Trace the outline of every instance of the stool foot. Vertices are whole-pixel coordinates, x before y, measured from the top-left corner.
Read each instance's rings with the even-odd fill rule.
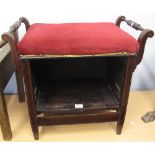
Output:
[[[122,130],[124,122],[117,122],[116,132],[118,136],[119,135],[122,133]]]
[[[35,140],[39,140],[39,133],[38,126],[34,126],[32,127],[33,135]]]

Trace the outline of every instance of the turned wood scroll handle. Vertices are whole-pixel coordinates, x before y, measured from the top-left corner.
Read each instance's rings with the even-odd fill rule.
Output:
[[[20,27],[21,23],[21,21],[17,21],[11,26],[10,27],[10,28],[8,32],[6,33],[9,34],[12,38],[13,36],[11,35],[15,34],[14,35],[18,34],[15,32],[17,32],[19,27]],[[2,41],[0,43],[0,48],[1,48],[8,43],[8,41],[4,34],[2,34]],[[16,41],[18,39],[17,37]]]
[[[11,50],[13,63],[15,68],[16,69],[20,70],[21,74],[22,72],[22,64],[20,62],[19,52],[16,46],[18,42],[18,30],[22,23],[24,23],[26,30],[26,31],[28,30],[30,26],[29,21],[24,17],[22,17],[12,25],[7,33],[2,34],[2,37],[3,41],[0,45],[0,46],[5,44],[8,43],[9,43]]]
[[[20,17],[19,20],[20,22],[25,24],[26,31],[29,29],[30,25],[30,24],[27,18],[23,17]]]
[[[25,24],[26,32],[30,26],[30,24],[28,20],[24,17],[20,17],[19,20],[20,21],[17,21],[10,27],[9,32],[12,33],[16,31],[17,29],[18,31],[18,29],[21,25],[21,23],[24,23]]]
[[[128,25],[137,30],[143,31],[144,29],[141,25],[131,20],[128,20],[124,19],[124,20]]]
[[[139,51],[137,55],[137,66],[142,60],[145,48],[145,45],[148,38],[152,38],[154,36],[154,32],[152,30],[148,29],[144,29],[141,33],[138,38],[138,40],[140,47]]]
[[[21,21],[16,21],[11,27],[10,25],[9,33],[14,33],[17,29],[18,31],[18,29],[21,25]]]
[[[139,36],[138,39],[138,40],[140,47],[138,52],[137,53],[137,60],[136,64],[138,65],[141,61],[143,57],[145,46],[146,42],[148,38],[152,38],[154,36],[154,32],[153,31],[149,29],[145,29],[139,24],[131,20],[128,20],[124,17],[126,16],[119,16],[116,20],[115,24],[116,24],[119,28],[122,21],[123,21],[127,23],[128,25],[137,30],[138,30],[142,31]]]
[[[13,34],[11,33],[15,34],[16,32],[16,30],[17,32],[22,23],[24,23],[26,30],[27,31],[29,29],[30,25],[29,21],[26,19],[28,18],[22,17],[18,19],[20,20],[18,21],[17,21],[13,24],[12,25],[7,33]],[[8,41],[6,39],[4,40],[2,36],[2,38],[3,40],[0,40],[0,48],[1,48],[5,45],[6,45]]]
[[[123,21],[127,23],[127,25],[128,25],[133,28],[137,30],[143,31],[144,29],[141,25],[131,20],[128,20],[124,17],[126,16],[119,16],[116,21],[115,24],[120,27],[121,22]]]

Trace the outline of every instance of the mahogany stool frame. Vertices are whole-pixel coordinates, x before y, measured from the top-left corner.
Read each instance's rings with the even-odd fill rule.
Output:
[[[90,57],[94,59],[101,56],[104,60],[113,58],[117,63],[117,59],[122,61],[124,68],[120,69],[122,77],[120,84],[116,83],[116,79],[112,79],[112,82],[114,82],[114,85],[112,85],[112,93],[119,104],[119,106],[115,105],[114,104],[114,108],[107,105],[102,110],[102,112],[97,109],[92,109],[84,111],[80,111],[76,112],[75,110],[68,109],[69,111],[68,113],[62,112],[58,110],[56,111],[48,111],[42,114],[42,111],[37,110],[36,105],[37,107],[36,91],[33,85],[33,79],[32,75],[34,70],[33,70],[31,62],[34,60],[39,60],[40,62],[48,60],[49,61],[56,61],[60,58],[56,56],[52,57],[52,56],[32,56],[34,57],[20,55],[16,45],[17,45],[17,37],[10,32],[2,34],[2,38],[7,41],[10,45],[12,54],[13,61],[16,68],[22,73],[24,73],[26,91],[27,101],[30,119],[32,129],[35,140],[39,139],[39,135],[38,128],[39,126],[50,125],[67,124],[82,123],[99,122],[103,122],[116,121],[117,125],[116,133],[121,135],[121,133],[125,118],[129,95],[132,75],[136,67],[141,61],[143,57],[146,42],[147,38],[153,37],[154,33],[153,31],[148,29],[144,29],[141,25],[131,20],[127,20],[123,15],[117,18],[115,23],[119,28],[122,21],[124,22],[136,30],[141,31],[141,32],[138,38],[138,41],[140,45],[140,48],[137,54],[129,55],[131,54],[119,55],[115,55],[111,56],[107,55],[99,56],[95,55],[89,56],[77,56],[73,57],[69,56],[62,56],[62,58],[66,60],[78,59],[85,59],[89,61]],[[29,22],[26,18],[22,17],[16,22],[11,27],[11,32],[17,32],[22,22],[23,24],[24,22],[26,30],[28,30],[30,26]],[[117,79],[117,76],[115,76],[115,70],[113,70],[111,74]],[[111,61],[112,68],[115,67]],[[115,112],[111,111],[111,110],[115,109]],[[120,75],[118,80],[120,80]]]

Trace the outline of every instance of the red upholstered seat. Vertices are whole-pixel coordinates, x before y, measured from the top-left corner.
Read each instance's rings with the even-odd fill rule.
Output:
[[[36,24],[32,24],[23,38],[17,46],[19,50],[21,55],[38,55],[42,54],[61,55],[67,54],[72,55],[81,55],[98,54],[121,53],[119,52],[136,53],[139,49],[139,44],[137,40],[127,33],[122,30],[113,23],[77,23],[55,24],[44,24],[38,23]]]

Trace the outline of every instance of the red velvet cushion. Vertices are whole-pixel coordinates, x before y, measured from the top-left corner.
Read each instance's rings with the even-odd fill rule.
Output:
[[[95,54],[116,53],[121,52],[134,53],[138,51],[139,49],[139,42],[127,33],[123,31],[113,23],[77,23],[55,24],[38,24],[40,23],[31,25],[27,32],[23,38],[17,46],[20,52],[20,54],[25,55],[30,55],[51,54],[55,54],[57,55],[68,54],[72,55]]]

